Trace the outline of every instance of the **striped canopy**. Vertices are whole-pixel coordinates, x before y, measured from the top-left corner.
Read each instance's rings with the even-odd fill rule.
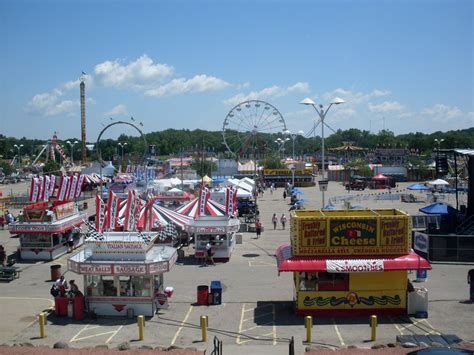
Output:
[[[194,218],[198,217],[199,207],[199,198],[195,198],[186,204],[177,209],[176,212],[185,216],[190,216],[188,217]],[[205,216],[225,216],[226,210],[225,206],[220,204],[215,201],[209,199],[206,204],[204,212],[205,212]]]

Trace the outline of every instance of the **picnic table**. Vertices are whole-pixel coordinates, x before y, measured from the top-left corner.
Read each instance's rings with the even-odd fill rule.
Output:
[[[20,271],[18,267],[10,266],[0,266],[0,280],[11,281],[15,279],[18,279],[21,271]]]

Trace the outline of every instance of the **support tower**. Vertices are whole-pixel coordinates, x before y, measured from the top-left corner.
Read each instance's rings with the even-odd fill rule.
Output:
[[[81,130],[82,150],[82,163],[86,163],[86,126],[85,105],[85,74],[83,71],[80,80],[80,95],[81,117]]]

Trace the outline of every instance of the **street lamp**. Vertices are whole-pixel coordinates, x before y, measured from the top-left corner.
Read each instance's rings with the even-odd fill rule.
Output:
[[[122,147],[121,148],[121,165],[123,165],[123,158],[124,152],[124,148],[127,144],[126,141],[125,143],[121,144],[123,143],[118,143],[118,146]]]
[[[322,206],[324,209],[325,202],[324,193],[327,186],[327,180],[325,180],[325,157],[324,134],[324,128],[325,124],[324,120],[326,116],[327,112],[328,112],[332,105],[336,105],[341,104],[345,102],[343,99],[336,97],[329,105],[325,111],[324,106],[320,104],[318,108],[313,100],[309,98],[305,98],[300,104],[311,105],[317,112],[320,119],[322,131],[322,178],[321,180],[323,183],[320,182],[320,186],[322,193]]]
[[[277,143],[278,147],[278,151],[280,154],[280,151],[283,152],[283,156],[284,154],[284,145],[288,140],[289,142],[290,138],[280,139],[282,138],[278,138],[273,142]]]
[[[440,157],[440,149],[441,143],[445,140],[443,139],[434,139],[434,141],[437,145],[436,156],[436,177],[439,178],[440,176],[440,171],[441,169],[442,172],[442,168],[440,169],[440,166],[442,166],[441,160]]]
[[[282,132],[290,136],[292,140],[292,159],[295,160],[295,141],[298,135],[302,135],[305,133],[301,130],[296,133],[291,133],[291,131],[289,130],[285,130],[287,131]]]
[[[18,149],[18,153],[19,159],[18,158],[19,163],[19,167],[21,167],[21,148],[25,145],[21,144],[19,145],[15,144],[14,147],[16,147]]]
[[[70,141],[66,141],[67,144],[69,144],[71,151],[70,156],[71,154],[71,163],[74,165],[73,153],[74,149],[74,145],[78,143],[77,139],[76,141],[75,141],[71,143]]]

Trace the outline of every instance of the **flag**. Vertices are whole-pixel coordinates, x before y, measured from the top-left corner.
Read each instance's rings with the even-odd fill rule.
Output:
[[[63,201],[65,200],[68,184],[69,178],[66,176],[62,175],[61,178],[59,186],[58,197],[58,201]]]
[[[77,198],[80,197],[82,191],[82,187],[84,182],[84,175],[82,174],[80,174],[78,178],[78,182],[76,188],[75,196],[73,197]]]
[[[70,177],[71,182],[70,183],[69,195],[68,199],[71,200],[75,198],[76,191],[78,180],[78,176],[76,175],[74,175]]]
[[[96,196],[96,228],[97,232],[101,233],[103,230],[104,223],[105,217],[105,206],[104,202],[101,197],[97,193]]]
[[[127,200],[125,212],[124,228],[124,232],[125,231],[131,230],[131,228],[133,224],[133,218],[134,206],[135,200],[133,194],[134,194],[134,190],[129,190]]]
[[[197,216],[204,216],[205,214],[205,210],[208,199],[210,194],[208,188],[206,187],[202,187],[199,194],[199,206]]]
[[[226,215],[231,216],[235,215],[236,207],[237,193],[236,189],[232,186],[226,188]]]
[[[38,181],[39,183],[38,177],[32,177],[31,183],[30,194],[30,201],[33,202],[37,202],[38,196]]]

